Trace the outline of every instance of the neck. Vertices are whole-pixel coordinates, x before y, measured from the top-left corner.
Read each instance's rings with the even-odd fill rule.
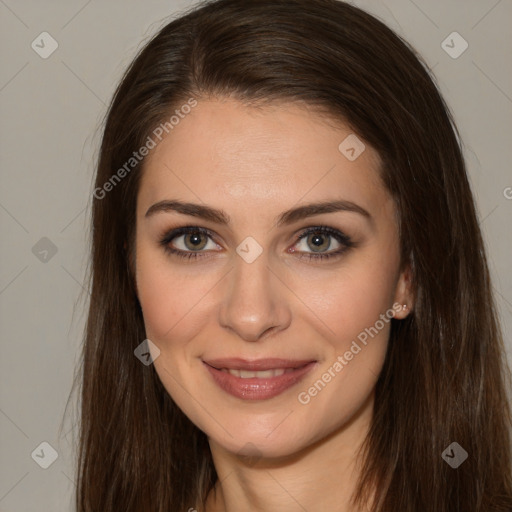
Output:
[[[369,428],[373,407],[373,394],[357,414],[346,424],[315,443],[289,456],[277,458],[262,458],[252,465],[240,460],[237,456],[227,451],[210,439],[210,446],[215,467],[219,478],[214,490],[208,496],[205,512],[273,512],[277,510],[285,512],[295,512],[311,510],[335,510],[339,512],[361,512],[367,508],[357,509],[351,501],[360,473],[361,459],[359,451]]]

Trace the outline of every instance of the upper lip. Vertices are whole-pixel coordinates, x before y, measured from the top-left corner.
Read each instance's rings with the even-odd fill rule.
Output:
[[[222,358],[218,359],[204,360],[205,363],[217,369],[235,369],[253,371],[261,371],[273,369],[288,368],[298,368],[315,361],[314,359],[295,360],[276,358],[269,358],[253,360],[248,360],[240,358]]]

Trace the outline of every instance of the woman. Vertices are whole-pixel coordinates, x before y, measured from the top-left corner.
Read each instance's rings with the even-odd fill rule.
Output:
[[[116,91],[106,119],[94,191],[91,284],[92,294],[83,353],[82,415],[77,496],[77,511],[336,511],[512,511],[510,435],[511,419],[505,388],[510,382],[477,218],[453,119],[421,60],[408,45],[374,17],[346,3],[330,0],[222,0],[206,3],[166,25],[138,54]]]

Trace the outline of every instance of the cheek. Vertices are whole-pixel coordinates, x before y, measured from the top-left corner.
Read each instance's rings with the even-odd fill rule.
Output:
[[[297,281],[294,286],[299,296],[304,298],[305,303],[313,314],[323,322],[328,338],[341,349],[366,328],[374,325],[381,315],[391,308],[396,286],[396,278],[395,273],[392,269],[381,264],[362,261],[355,265],[351,265],[338,269],[328,276],[317,274],[317,279],[312,278],[301,282]]]
[[[179,276],[169,271],[169,266],[165,264],[164,258],[152,251],[141,247],[137,254],[137,271],[136,275],[139,300],[142,308],[148,339],[162,340],[179,320],[186,314],[186,304],[190,301],[187,295],[191,288],[186,286]]]
[[[317,318],[321,319],[326,340],[324,358],[317,370],[304,385],[301,390],[304,394],[299,402],[305,404],[310,400],[315,402],[319,408],[332,407],[340,413],[352,411],[368,396],[375,384],[385,359],[393,312],[392,305],[397,279],[395,252],[372,251],[348,262],[346,266],[338,268],[329,278],[316,279],[316,286],[303,286],[298,294],[307,298],[307,305]]]
[[[393,290],[393,280],[387,275],[382,276],[378,271],[372,272],[366,267],[358,272],[354,267],[348,274],[340,273],[337,279],[332,279],[329,285],[324,287],[322,292],[314,295],[316,312],[329,329],[329,335],[325,337],[323,359],[315,372],[298,389],[295,399],[298,409],[308,420],[302,423],[303,435],[314,441],[319,439],[343,425],[348,424],[364,407],[372,393],[385,360],[393,312],[390,302]]]
[[[201,277],[196,275],[191,264],[189,270],[177,270],[166,260],[166,256],[142,247],[137,256],[137,285],[139,300],[142,308],[147,337],[156,343],[162,351],[169,352],[180,347],[195,337],[212,315],[205,310],[209,307],[209,297],[214,281],[205,276]]]
[[[147,334],[149,338],[161,339],[163,334],[172,327],[176,309],[176,302],[167,281],[166,273],[154,266],[146,265],[142,257],[137,268],[137,284],[139,299],[142,309]]]

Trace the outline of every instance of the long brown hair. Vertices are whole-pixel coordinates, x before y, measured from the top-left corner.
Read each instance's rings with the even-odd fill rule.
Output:
[[[134,248],[136,199],[144,160],[112,180],[160,124],[189,99],[229,96],[254,105],[272,101],[301,101],[349,125],[356,134],[377,150],[383,161],[381,176],[397,207],[403,264],[410,266],[415,297],[414,311],[405,321],[393,322],[385,364],[377,384],[373,421],[365,443],[363,471],[354,498],[360,505],[368,502],[368,489],[376,489],[373,511],[512,511],[512,489],[510,435],[512,420],[505,389],[510,380],[480,231],[455,124],[428,68],[411,47],[376,18],[349,4],[334,0],[221,0],[202,3],[168,24],[139,52],[119,84],[106,116],[93,198],[90,274],[91,295],[80,370],[81,415],[76,502],[78,512],[179,512],[202,506],[217,477],[206,437],[178,408],[164,388],[152,365],[144,366],[134,355],[134,349],[147,337],[134,283]],[[454,470],[441,455],[455,441],[469,454],[467,460]]]

